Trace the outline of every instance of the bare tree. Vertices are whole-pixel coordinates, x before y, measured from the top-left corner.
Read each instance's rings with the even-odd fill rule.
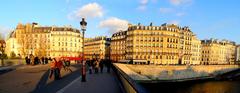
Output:
[[[46,42],[47,44],[47,39],[45,35],[46,34],[41,34],[38,38],[37,42],[36,43],[36,49],[35,50],[36,54],[35,52],[36,55],[41,57],[46,56],[47,48],[48,48]]]
[[[4,40],[4,36],[1,32],[0,35],[0,40]]]
[[[4,60],[6,57],[5,50],[6,44],[2,34],[0,32],[0,55],[1,61],[1,65],[4,66]]]
[[[26,56],[28,52],[28,50],[30,47],[30,43],[28,39],[29,38],[24,37],[24,35],[21,35],[21,36],[17,38],[17,40],[18,44],[22,47],[18,48],[18,51],[20,51],[20,55],[22,56]]]

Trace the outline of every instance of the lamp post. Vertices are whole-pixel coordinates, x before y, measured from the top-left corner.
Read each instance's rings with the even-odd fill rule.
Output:
[[[2,42],[1,45],[0,49],[1,47],[0,52],[1,50],[1,63],[2,61],[1,65],[4,66],[4,62],[5,54],[4,55],[6,45],[5,42]]]
[[[83,40],[82,45],[82,66],[81,71],[82,69],[81,73],[82,71],[81,75],[82,73],[82,80],[80,81],[85,82],[86,82],[86,65],[84,61],[84,35],[86,30],[87,22],[86,23],[85,18],[82,18],[82,21],[80,22],[81,30],[83,31],[83,35],[82,40]]]

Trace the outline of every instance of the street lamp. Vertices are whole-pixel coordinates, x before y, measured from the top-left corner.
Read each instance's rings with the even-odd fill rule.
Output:
[[[83,35],[82,40],[83,40],[82,45],[82,74],[81,72],[82,76],[82,80],[80,81],[85,82],[86,82],[86,66],[84,60],[84,35],[86,30],[87,22],[86,23],[85,18],[82,18],[82,21],[80,22],[81,30],[83,31]]]

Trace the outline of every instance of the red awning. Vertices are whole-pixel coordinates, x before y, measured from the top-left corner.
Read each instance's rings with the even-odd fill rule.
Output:
[[[80,57],[60,57],[63,58],[71,60],[82,60],[82,58]],[[85,58],[85,60],[86,60],[86,59]]]

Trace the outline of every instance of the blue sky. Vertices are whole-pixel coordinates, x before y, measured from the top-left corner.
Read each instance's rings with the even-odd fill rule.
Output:
[[[189,26],[195,34],[196,33],[199,39],[206,39],[210,38],[225,39],[236,41],[239,45],[240,41],[239,37],[240,33],[238,27],[240,27],[240,19],[239,0],[5,0],[0,2],[0,31],[6,35],[10,29],[14,29],[19,22],[24,23],[29,23],[36,22],[43,26],[46,25],[50,26],[53,25],[61,26],[66,25],[71,25],[76,28],[80,28],[79,24],[79,20],[81,20],[81,17],[86,17],[88,24],[86,35],[88,37],[103,35],[110,35],[117,30],[122,29],[126,29],[127,22],[128,23],[136,24],[140,22],[141,24],[148,25],[151,21],[155,25],[160,25],[164,23],[173,23],[178,24],[181,26]]]

